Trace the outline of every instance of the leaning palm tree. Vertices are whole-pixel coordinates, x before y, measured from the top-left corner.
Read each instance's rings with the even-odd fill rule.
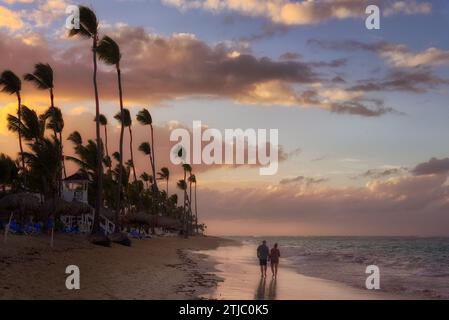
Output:
[[[166,182],[166,193],[168,198],[169,190],[169,184],[170,172],[168,168],[166,167],[162,167],[164,168],[161,168],[160,172],[157,173],[159,177],[158,179],[161,180],[165,180]]]
[[[156,176],[155,152],[154,137],[154,133],[153,122],[152,117],[150,113],[147,109],[143,109],[137,114],[137,118],[138,122],[145,126],[150,126],[151,136],[152,156],[151,155],[152,160],[151,164],[153,175],[154,176]],[[154,180],[154,186],[157,191],[157,182],[158,181]]]
[[[132,124],[132,120],[129,109],[124,108],[122,112],[117,113],[114,117],[117,121],[119,121],[122,126],[127,127],[129,132],[130,138],[130,152],[132,165],[134,181],[136,182],[137,181],[137,177],[135,168],[134,164],[133,147],[133,143]]]
[[[120,47],[114,40],[107,36],[102,38],[97,47],[97,52],[99,56],[99,59],[108,65],[114,65],[117,71],[119,98],[120,110],[121,120],[120,118],[121,127],[120,136],[119,151],[119,155],[123,155],[124,125],[124,121],[125,123],[123,108],[124,110],[122,84],[120,64],[121,56]],[[119,219],[121,203],[122,185],[120,182],[118,185],[117,196],[116,203],[117,201],[117,206],[116,223]],[[123,157],[118,158],[119,166],[118,181],[122,181],[123,177]]]
[[[97,56],[98,34],[98,21],[96,15],[90,8],[83,6],[79,6],[79,19],[80,21],[79,28],[74,28],[70,30],[69,35],[70,37],[78,35],[84,38],[92,39],[93,65],[93,81],[96,109],[96,143],[99,147],[101,144],[100,129],[100,106],[97,81]],[[99,216],[100,218],[100,211],[103,205],[102,195],[103,189],[103,162],[102,149],[100,146],[97,150],[97,184],[94,222],[92,230],[92,233],[96,233],[100,231]]]
[[[1,91],[9,94],[15,94],[17,98],[18,104],[18,110],[17,110],[19,126],[21,122],[21,93],[20,95],[21,87],[21,82],[20,78],[11,71],[6,69],[0,76],[0,85]],[[27,184],[27,180],[24,155],[21,132],[20,127],[19,128],[18,133],[20,153],[22,174],[23,174],[23,178],[24,188]]]

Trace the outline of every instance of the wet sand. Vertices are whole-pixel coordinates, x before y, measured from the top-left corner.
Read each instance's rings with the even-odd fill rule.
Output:
[[[202,296],[207,299],[264,300],[365,300],[372,299],[377,300],[402,299],[403,297],[396,296],[379,291],[363,290],[354,288],[341,283],[304,276],[281,260],[277,279],[273,279],[270,268],[268,267],[267,278],[261,278],[257,259],[255,257],[256,247],[244,244],[240,246],[232,246],[220,247],[216,250],[204,252],[211,259],[216,262],[216,275],[223,279],[217,285],[216,289]]]

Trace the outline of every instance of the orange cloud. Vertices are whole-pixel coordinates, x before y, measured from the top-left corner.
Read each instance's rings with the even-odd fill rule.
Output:
[[[8,29],[12,31],[16,31],[20,29],[24,26],[24,24],[19,14],[3,6],[0,6],[0,28],[4,28]]]

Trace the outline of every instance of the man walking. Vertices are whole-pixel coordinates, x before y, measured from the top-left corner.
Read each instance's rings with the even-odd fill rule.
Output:
[[[261,272],[261,276],[263,277],[265,276],[266,278],[267,270],[267,266],[269,254],[269,249],[267,245],[265,239],[260,246],[257,248],[257,256],[259,260],[260,264]]]

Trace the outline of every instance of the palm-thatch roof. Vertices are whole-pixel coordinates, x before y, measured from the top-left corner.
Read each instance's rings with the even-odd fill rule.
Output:
[[[12,210],[10,211],[21,210],[25,211],[34,210],[39,210],[41,203],[39,197],[34,194],[28,193],[19,193],[15,194],[11,194],[4,197],[0,199],[0,209],[5,210]]]
[[[165,228],[170,229],[181,229],[182,225],[180,221],[176,219],[168,217],[151,215],[145,212],[138,212],[136,213],[131,213],[127,215],[127,222],[131,223],[143,225],[151,225],[155,227]]]

